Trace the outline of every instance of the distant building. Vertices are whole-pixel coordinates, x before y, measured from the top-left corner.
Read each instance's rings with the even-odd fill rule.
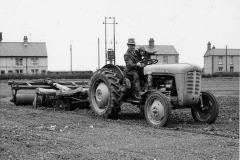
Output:
[[[211,49],[211,44],[209,41],[207,45],[207,50],[204,56],[204,73],[207,74],[212,74],[216,72],[239,72],[240,54],[240,49],[228,49],[227,47],[224,49],[217,49],[213,46]]]
[[[48,69],[48,58],[47,54],[46,43],[44,42],[28,42],[28,40],[27,36],[24,36],[23,42],[2,42],[2,34],[0,31],[0,75],[9,74],[46,74]]]
[[[155,45],[154,43],[154,39],[152,38],[150,38],[149,43],[148,45],[136,45],[136,49],[140,47],[140,46],[144,46],[144,48],[148,51],[154,51],[159,50],[156,53],[156,55],[152,55],[151,57],[152,59],[156,59],[158,60],[158,64],[176,63],[180,62],[179,61],[179,54],[176,50],[173,45]]]

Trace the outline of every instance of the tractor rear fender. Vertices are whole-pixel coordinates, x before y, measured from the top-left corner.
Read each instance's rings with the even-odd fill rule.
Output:
[[[125,77],[124,74],[124,68],[122,67],[111,64],[108,64],[104,66],[101,68],[106,68],[110,70],[114,73],[116,73],[117,77],[120,81],[121,82],[119,82],[121,86],[124,82],[125,80],[126,75]]]

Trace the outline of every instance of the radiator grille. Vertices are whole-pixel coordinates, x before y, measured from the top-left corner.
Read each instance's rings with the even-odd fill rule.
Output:
[[[201,72],[197,71],[190,71],[187,73],[186,84],[186,93],[188,94],[192,94],[196,95],[200,94],[201,84]]]

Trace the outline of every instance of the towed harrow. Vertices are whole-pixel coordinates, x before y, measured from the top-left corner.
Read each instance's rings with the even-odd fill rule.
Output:
[[[89,89],[87,81],[56,81],[49,79],[39,79],[41,80],[23,81],[8,81],[8,85],[12,86],[11,87],[12,95],[12,99],[11,101],[16,105],[32,105],[35,107],[43,107],[41,106],[50,107],[55,107],[60,108],[66,110],[70,110],[74,108],[75,107],[79,107],[79,105],[84,106],[88,105],[89,103],[87,99],[88,95],[88,89]],[[22,94],[18,94],[19,92],[17,91],[22,91],[24,90],[35,90],[35,92],[26,94],[20,93]]]

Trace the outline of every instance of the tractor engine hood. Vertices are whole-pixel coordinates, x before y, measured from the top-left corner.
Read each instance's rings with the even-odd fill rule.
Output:
[[[149,65],[145,67],[144,68],[144,75],[148,75],[153,73],[157,73],[174,74],[181,74],[185,73],[189,71],[201,71],[201,68],[198,66],[194,64],[186,63],[179,63],[175,64],[159,64]]]

